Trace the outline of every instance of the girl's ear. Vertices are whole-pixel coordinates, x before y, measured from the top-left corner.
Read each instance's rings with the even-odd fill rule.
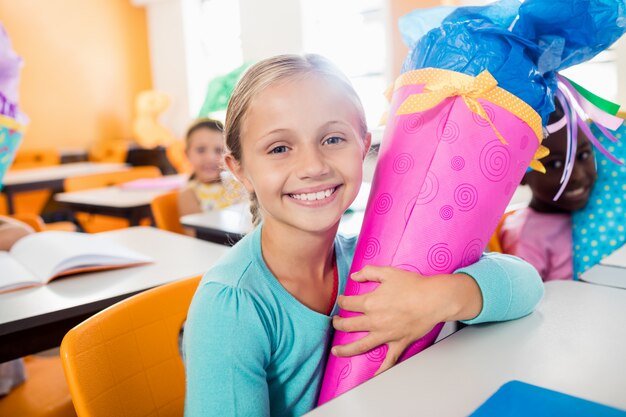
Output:
[[[254,188],[251,183],[246,176],[243,168],[240,162],[234,158],[232,154],[228,153],[224,156],[224,160],[228,168],[233,174],[244,186],[249,193],[254,192]]]
[[[371,139],[372,137],[371,132],[367,132],[367,133],[364,139],[364,145],[363,160],[365,159],[369,151],[371,144]]]

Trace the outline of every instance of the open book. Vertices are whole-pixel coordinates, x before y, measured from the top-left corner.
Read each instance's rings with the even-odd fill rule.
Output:
[[[0,251],[0,292],[4,292],[22,288],[46,284],[55,278],[66,275],[90,271],[120,268],[153,262],[151,258],[123,246],[102,236],[75,232],[45,231],[23,237],[8,251]]]

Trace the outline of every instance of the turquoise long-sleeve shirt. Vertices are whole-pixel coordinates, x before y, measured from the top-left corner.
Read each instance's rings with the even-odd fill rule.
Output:
[[[333,331],[331,317],[339,312],[336,304],[330,317],[314,311],[303,305],[286,290],[272,274],[262,258],[260,226],[238,243],[212,268],[204,276],[191,303],[184,334],[185,363],[187,378],[185,413],[187,417],[207,416],[232,417],[300,416],[315,407]],[[515,257],[501,254],[484,254],[477,263],[457,271],[471,275],[479,285],[483,298],[482,312],[467,324],[515,319],[530,314],[543,295],[543,284],[536,270],[529,264]],[[343,294],[357,239],[339,236],[334,240],[339,279],[339,293]]]

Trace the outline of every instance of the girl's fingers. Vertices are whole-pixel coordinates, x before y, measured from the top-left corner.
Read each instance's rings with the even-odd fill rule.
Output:
[[[375,374],[375,376],[389,369],[394,366],[397,362],[400,356],[406,347],[401,347],[396,343],[388,344],[389,348],[387,354],[383,362],[378,370]]]
[[[360,313],[363,313],[365,310],[365,300],[368,295],[364,294],[365,295],[345,296],[338,296],[337,302],[340,308],[344,310]]]
[[[370,335],[368,335],[356,341],[349,344],[343,345],[334,346],[331,351],[333,355],[340,357],[344,357],[353,356],[367,352],[372,349],[380,345],[380,341],[378,341]]]
[[[370,281],[379,282],[383,282],[386,268],[388,267],[370,266],[368,265],[359,271],[354,273],[350,276],[352,280],[359,282]]]
[[[339,331],[348,332],[369,331],[368,318],[365,316],[358,316],[346,318],[343,318],[339,316],[333,316],[333,325],[335,329]]]

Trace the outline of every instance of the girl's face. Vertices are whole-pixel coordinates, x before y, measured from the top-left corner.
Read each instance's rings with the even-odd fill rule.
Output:
[[[541,161],[547,170],[545,174],[535,172],[527,173],[523,181],[531,187],[532,194],[531,207],[538,211],[551,213],[560,212],[571,212],[582,208],[587,204],[596,176],[596,169],[591,144],[580,128],[577,137],[577,151],[572,173],[567,186],[557,201],[552,201],[560,188],[560,180],[564,169],[567,150],[567,136],[566,129],[562,128],[545,139],[542,144],[550,149],[550,154]]]
[[[248,110],[241,134],[242,161],[235,161],[231,155],[227,156],[227,163],[249,191],[256,193],[265,225],[280,223],[296,229],[312,232],[322,232],[334,230],[343,214],[356,197],[362,181],[362,163],[370,144],[370,133],[365,139],[360,136],[358,113],[354,105],[345,95],[342,89],[318,77],[308,77],[275,84],[262,91],[251,104]]]
[[[216,181],[220,178],[220,173],[223,169],[224,142],[222,133],[213,129],[205,128],[199,128],[190,135],[188,141],[188,145],[186,153],[189,160],[193,167],[197,180],[204,183]]]

